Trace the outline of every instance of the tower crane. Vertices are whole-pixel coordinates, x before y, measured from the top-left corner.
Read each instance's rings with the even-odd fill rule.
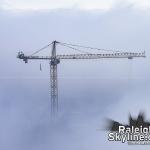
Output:
[[[28,63],[28,60],[48,60],[50,63],[50,76],[51,102],[51,113],[55,115],[58,110],[58,90],[57,71],[57,66],[60,62],[60,60],[67,59],[96,59],[115,58],[126,58],[131,59],[137,57],[146,57],[145,54],[145,52],[137,53],[129,52],[125,52],[109,50],[102,49],[89,47],[78,45],[71,44],[58,42],[59,41],[53,41],[53,42],[38,50],[31,55],[26,55],[22,52],[18,52],[17,58],[21,59],[26,63]],[[64,54],[58,55],[56,52],[56,47],[58,44],[81,52],[83,53],[71,54]],[[48,47],[51,46],[52,46],[51,56],[38,56],[34,54],[36,54]],[[113,51],[110,53],[100,53],[94,54],[96,53],[90,53],[83,51],[79,50],[79,48],[89,49],[94,50],[109,51]]]

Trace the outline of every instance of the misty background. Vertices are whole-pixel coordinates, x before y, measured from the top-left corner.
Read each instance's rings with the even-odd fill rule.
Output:
[[[110,118],[127,124],[129,111],[134,117],[138,116],[139,111],[143,110],[146,113],[147,119],[150,119],[149,101],[150,85],[150,64],[149,60],[150,19],[150,11],[134,9],[131,5],[125,6],[120,5],[108,11],[100,11],[96,10],[88,11],[77,9],[56,9],[48,11],[12,11],[0,9],[0,37],[1,41],[0,48],[1,53],[0,66],[0,116],[1,120],[0,127],[0,150],[7,150],[13,149],[18,150],[50,150],[48,149],[57,150],[90,150],[92,149],[97,150],[102,148],[107,149],[148,149],[148,146],[131,146],[117,142],[108,142],[107,132],[96,130],[102,128],[105,118]],[[54,123],[50,118],[50,96],[49,61],[31,61],[27,64],[16,58],[18,51],[23,51],[26,55],[31,54],[35,50],[53,41],[54,40],[62,42],[77,44],[107,49],[136,52],[146,51],[146,58],[136,58],[132,60],[124,59],[79,60],[62,60],[58,67],[59,103],[59,114]],[[50,47],[47,51],[48,56],[51,51]],[[40,71],[40,62],[42,65],[42,71]],[[57,50],[61,53],[61,49]]]

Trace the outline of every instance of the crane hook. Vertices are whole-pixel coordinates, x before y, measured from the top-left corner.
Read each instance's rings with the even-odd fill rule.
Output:
[[[40,71],[42,71],[42,67],[40,62]]]

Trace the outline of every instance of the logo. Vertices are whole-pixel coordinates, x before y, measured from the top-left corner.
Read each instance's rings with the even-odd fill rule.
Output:
[[[108,125],[107,130],[109,131],[108,138],[109,141],[113,141],[115,142],[119,141],[123,143],[128,143],[128,145],[150,145],[150,122],[147,121],[146,122],[144,113],[140,113],[136,119],[134,118],[130,115],[129,118],[129,123],[127,124],[122,124],[116,121],[108,119]]]

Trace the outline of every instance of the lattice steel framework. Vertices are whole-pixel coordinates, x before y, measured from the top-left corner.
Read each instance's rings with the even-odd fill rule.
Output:
[[[81,51],[76,48],[72,48],[75,46],[78,47],[87,48],[92,50],[95,49],[99,50],[103,50],[103,49],[94,48],[81,46],[79,45],[75,45],[71,44],[63,43],[57,41],[53,41],[52,43],[47,45],[33,53],[32,55],[28,56],[24,55],[24,53],[23,52],[19,52],[17,57],[20,59],[21,59],[27,63],[29,59],[49,60],[50,62],[50,85],[51,103],[51,111],[52,115],[55,115],[57,113],[58,109],[58,88],[57,71],[57,66],[60,62],[61,59],[96,59],[113,58],[126,58],[131,59],[135,57],[145,57],[145,52],[139,53],[133,53],[116,51],[112,53],[107,53],[109,54],[104,53],[94,54],[90,53],[82,54],[76,54],[60,55],[56,55],[56,45],[59,44],[81,52]],[[50,56],[32,56],[34,55],[46,48],[50,46],[51,44],[52,46],[52,50]],[[113,51],[111,50],[104,50],[106,51]]]

